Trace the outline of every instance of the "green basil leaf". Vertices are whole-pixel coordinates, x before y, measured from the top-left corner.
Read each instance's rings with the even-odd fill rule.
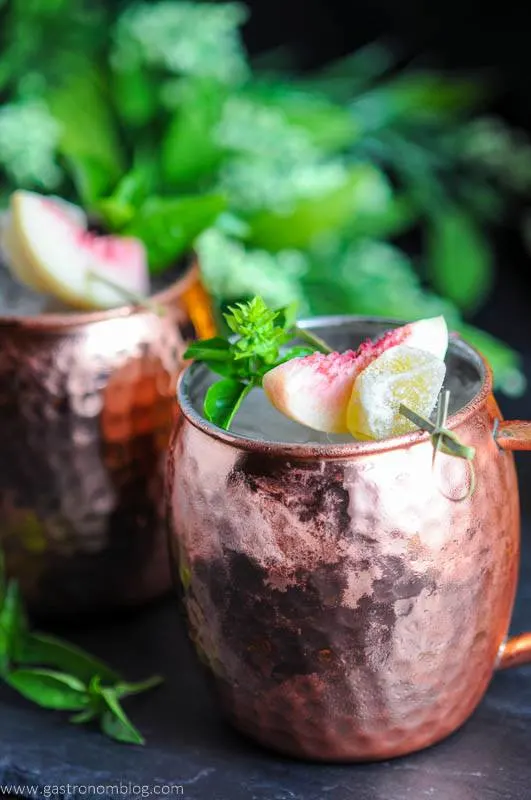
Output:
[[[119,182],[111,195],[98,201],[95,205],[96,210],[106,223],[109,229],[117,231],[121,229],[132,221],[136,213],[137,208],[144,202],[153,187],[155,166],[152,161],[145,161],[140,163],[125,174]]]
[[[52,114],[61,126],[60,150],[73,167],[75,180],[83,202],[89,206],[97,199],[109,191],[119,178],[123,170],[122,154],[115,123],[107,95],[105,79],[87,61],[87,67],[63,74],[60,86],[49,93],[47,98]]]
[[[184,354],[184,359],[193,359],[203,361],[207,360],[212,361],[226,361],[232,359],[232,356],[229,342],[221,337],[214,337],[210,339],[202,340],[191,343]]]
[[[291,330],[296,323],[299,304],[296,300],[288,305],[277,310],[278,315],[275,321],[275,324],[287,331]]]
[[[339,151],[354,143],[359,133],[359,128],[348,108],[343,104],[336,104],[322,94],[308,91],[299,84],[276,81],[257,81],[246,89],[246,94],[261,104],[281,110],[284,117],[289,124],[305,131],[313,145],[320,150],[330,152]]]
[[[98,717],[98,710],[94,708],[89,708],[85,710],[71,716],[69,720],[72,724],[84,724],[93,720]]]
[[[144,745],[145,741],[141,734],[131,722],[122,708],[114,690],[105,688],[100,691],[106,705],[106,709],[101,718],[101,726],[102,730],[106,735],[115,740],[120,742],[133,744]]]
[[[191,247],[198,235],[211,226],[226,206],[226,199],[220,194],[205,194],[201,195],[173,198],[151,197],[140,207],[133,220],[125,228],[123,232],[128,235],[137,237],[143,241],[147,249],[151,271],[155,274],[174,264],[178,257]]]
[[[109,174],[106,166],[95,158],[88,155],[76,154],[77,155],[67,155],[66,160],[71,175],[82,203],[89,208],[96,207],[98,199],[109,190]]]
[[[155,688],[162,684],[165,680],[160,676],[153,676],[143,681],[135,683],[119,683],[113,687],[117,698],[122,698],[146,692]]]
[[[392,198],[392,192],[388,182],[383,173],[371,164],[363,163],[351,168],[344,182],[338,187],[316,198],[300,200],[291,213],[282,213],[275,209],[258,212],[248,219],[251,229],[251,241],[253,245],[275,251],[286,249],[307,249],[321,236],[335,230],[348,229],[352,222],[360,215],[373,217],[377,214],[386,214]]]
[[[50,709],[74,711],[83,710],[88,704],[89,700],[86,687],[81,681],[74,677],[63,673],[36,669],[21,669],[10,672],[5,679],[9,685],[27,699],[44,708]]]
[[[203,362],[211,371],[225,378],[237,379],[239,375],[237,368],[233,360],[221,361],[206,359]]]
[[[0,674],[5,674],[8,670],[11,663],[17,661],[27,632],[27,622],[18,585],[15,581],[9,581],[3,603],[0,610]]]
[[[178,106],[162,144],[162,167],[166,180],[173,185],[189,185],[213,173],[223,159],[223,150],[216,141],[215,130],[221,118],[222,110],[228,94],[227,88],[213,79],[182,79],[178,85]]]
[[[428,235],[429,268],[431,280],[436,290],[445,297],[452,301],[460,308],[469,312],[474,310],[486,297],[492,287],[494,274],[494,267],[492,250],[479,225],[462,208],[448,208],[445,213],[435,215],[429,222]]]
[[[228,430],[243,400],[252,388],[250,385],[239,382],[235,380],[225,379],[218,382],[209,387],[205,397],[204,406],[205,415],[209,421],[220,427]]]
[[[301,358],[310,355],[314,354],[316,352],[315,348],[310,347],[301,345],[289,349],[273,366],[268,368],[267,371],[279,365],[291,360],[295,358]]]
[[[31,633],[25,638],[19,654],[20,663],[27,665],[33,664],[43,666],[49,666],[70,673],[78,679],[87,684],[96,674],[102,680],[108,682],[115,682],[120,680],[120,675],[107,664],[76,646],[51,635],[36,633]]]
[[[467,81],[462,78],[449,78],[439,73],[426,71],[398,73],[397,77],[370,90],[363,94],[352,103],[351,107],[354,117],[365,133],[380,129],[391,128],[400,122],[417,126],[422,123],[435,123],[442,124],[454,119],[478,103],[485,90],[477,81]]]
[[[113,99],[119,114],[129,127],[141,127],[146,125],[157,115],[158,107],[157,82],[144,67],[132,67],[128,69],[115,69],[113,73],[112,89]]]
[[[327,64],[316,73],[305,80],[305,85],[312,90],[322,93],[343,104],[347,102],[395,68],[402,57],[396,47],[391,48],[382,41],[374,41],[349,54]]]

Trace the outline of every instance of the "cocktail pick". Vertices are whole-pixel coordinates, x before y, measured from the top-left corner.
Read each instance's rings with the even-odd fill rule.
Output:
[[[90,281],[96,281],[106,285],[122,297],[125,303],[130,303],[138,308],[141,308],[151,312],[158,316],[163,316],[167,313],[164,307],[141,295],[130,291],[106,276],[92,270],[87,271],[87,279]]]
[[[476,475],[473,461],[476,453],[475,448],[462,443],[456,433],[446,428],[450,397],[450,390],[445,390],[439,397],[435,424],[402,404],[398,407],[400,414],[408,419],[418,427],[430,434],[434,450],[433,455],[433,465],[438,452],[442,452],[447,455],[460,458],[466,460],[470,469],[470,479],[468,491],[464,496],[458,499],[459,502],[468,499],[474,492],[476,485]]]

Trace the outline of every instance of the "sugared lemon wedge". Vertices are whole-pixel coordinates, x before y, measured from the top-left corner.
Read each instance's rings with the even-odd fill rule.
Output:
[[[415,429],[414,425],[398,411],[401,403],[423,417],[429,417],[434,409],[443,384],[446,368],[444,363],[441,359],[426,351],[403,345],[399,345],[386,351],[365,368],[355,380],[347,412],[347,423],[350,433],[357,439],[383,439],[403,434]]]

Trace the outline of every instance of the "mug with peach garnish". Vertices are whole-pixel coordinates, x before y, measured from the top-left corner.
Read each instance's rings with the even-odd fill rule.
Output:
[[[517,482],[511,449],[531,449],[531,423],[504,422],[492,393],[491,371],[481,355],[456,336],[449,340],[442,318],[401,326],[388,320],[346,317],[314,319],[287,330],[285,310],[268,318],[262,303],[237,308],[229,319],[235,338],[197,343],[189,352],[197,361],[181,375],[177,395],[182,411],[169,449],[168,496],[172,525],[172,552],[180,573],[180,592],[194,645],[214,683],[226,718],[252,739],[283,753],[312,760],[357,761],[391,758],[427,747],[455,731],[472,713],[483,697],[494,671],[531,661],[531,633],[507,639],[519,564],[519,510]],[[290,337],[298,340],[294,349],[283,349]]]
[[[187,342],[214,331],[209,302],[201,284],[197,264],[191,259],[167,276],[166,284],[150,284],[144,248],[138,239],[97,236],[87,230],[87,220],[82,210],[58,200],[18,191],[13,197],[2,231],[0,352],[0,540],[9,574],[17,578],[30,610],[41,615],[76,615],[141,603],[165,592],[170,584],[163,510],[163,467],[169,435],[176,411],[175,383]]]

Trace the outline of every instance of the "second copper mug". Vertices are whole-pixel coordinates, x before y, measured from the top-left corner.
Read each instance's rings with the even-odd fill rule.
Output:
[[[463,394],[463,406],[450,416],[447,426],[476,451],[474,465],[478,485],[469,497],[471,471],[468,462],[439,452],[433,464],[433,444],[426,433],[416,432],[384,441],[316,445],[261,441],[221,430],[203,419],[200,410],[208,374],[199,364],[182,374],[178,392],[182,413],[171,445],[168,475],[168,496],[172,519],[172,550],[181,575],[181,590],[191,638],[216,687],[225,716],[239,729],[263,745],[299,758],[335,761],[360,761],[392,758],[424,748],[446,737],[464,723],[483,698],[494,671],[531,661],[531,633],[507,639],[517,582],[520,532],[518,487],[511,449],[531,449],[531,423],[504,422],[493,395],[490,369],[480,355],[462,341],[453,339],[448,353],[448,386]],[[346,349],[393,326],[391,321],[345,318],[314,319],[309,325],[336,349]]]
[[[167,591],[170,582],[164,519],[163,474],[166,449],[176,412],[175,385],[187,339],[212,335],[212,317],[196,264],[190,263],[178,281],[152,299],[165,311],[162,315],[130,307],[87,313],[48,313],[35,317],[0,317],[0,541],[9,575],[17,579],[29,609],[40,616],[68,616],[99,613],[147,601]]]

